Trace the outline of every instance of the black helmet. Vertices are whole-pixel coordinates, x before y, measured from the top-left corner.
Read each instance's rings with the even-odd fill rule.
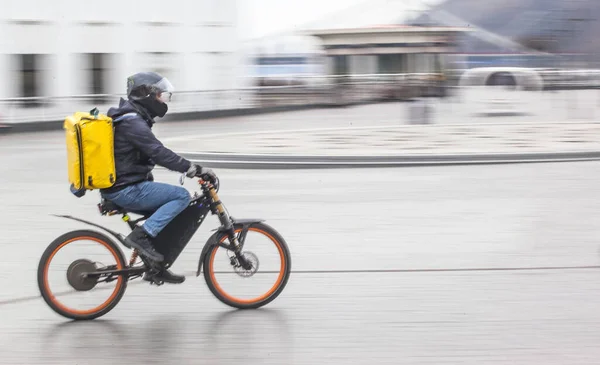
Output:
[[[139,72],[127,78],[127,95],[130,100],[137,102],[146,108],[150,113],[152,117],[158,116],[163,117],[166,113],[168,109],[166,103],[171,101],[172,93],[174,89],[168,79],[157,73],[153,72]]]

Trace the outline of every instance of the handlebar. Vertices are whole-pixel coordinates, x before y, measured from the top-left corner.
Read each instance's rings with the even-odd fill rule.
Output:
[[[214,187],[215,191],[218,192],[220,187],[220,182],[217,176],[215,183],[212,183],[201,178],[199,178],[198,183],[203,187],[207,188]]]
[[[218,178],[218,176],[215,182],[211,184],[211,182],[200,178],[198,180],[199,185],[200,185],[204,188],[205,188],[209,189],[211,186],[215,188],[216,192],[218,192],[220,187],[220,182]],[[179,179],[180,185],[184,185],[185,179],[187,176],[186,177],[186,173],[182,173],[182,174]]]

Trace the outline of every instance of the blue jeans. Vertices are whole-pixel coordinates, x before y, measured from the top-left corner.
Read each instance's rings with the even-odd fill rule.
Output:
[[[108,194],[104,193],[103,197],[126,209],[127,210],[136,213],[146,212],[150,213],[154,212],[143,224],[144,229],[151,237],[156,237],[161,230],[173,219],[188,206],[191,200],[191,196],[185,188],[163,183],[146,181],[129,186],[117,192]]]

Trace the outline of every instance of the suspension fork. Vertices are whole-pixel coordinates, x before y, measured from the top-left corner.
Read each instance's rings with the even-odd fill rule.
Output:
[[[244,269],[249,270],[252,268],[250,264],[241,253],[242,245],[236,236],[233,223],[231,218],[225,210],[221,201],[214,187],[210,187],[209,194],[213,202],[213,205],[216,211],[220,221],[226,233],[227,233],[230,245],[232,247],[236,257],[239,263]]]
[[[233,226],[231,218],[225,210],[223,205],[214,187],[209,188],[209,194],[213,202],[213,205],[216,211],[220,221],[223,226],[224,230],[227,232],[230,243],[234,246],[235,251],[239,251],[239,243],[235,235],[234,226]]]

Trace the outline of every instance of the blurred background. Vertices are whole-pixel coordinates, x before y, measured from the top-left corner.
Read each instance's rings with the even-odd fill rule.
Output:
[[[598,238],[600,234],[600,123],[600,1],[596,0],[126,0],[79,1],[4,0],[0,4],[0,280],[0,364],[103,364],[121,361],[144,364],[315,364],[598,364],[600,288]],[[56,315],[41,299],[37,281],[39,259],[50,242],[66,232],[91,227],[51,215],[70,214],[125,234],[129,231],[120,218],[99,215],[97,190],[77,200],[69,191],[63,121],[67,115],[97,107],[104,113],[125,96],[127,76],[149,70],[164,74],[176,88],[167,116],[152,127],[164,145],[199,164],[213,168],[221,180],[220,198],[234,218],[262,218],[284,236],[292,253],[292,276],[283,293],[261,311],[234,311],[216,300],[196,272],[203,245],[220,223],[210,216],[172,267],[175,273],[187,275],[185,284],[157,287],[133,281],[119,305],[99,321],[74,323]],[[156,167],[155,180],[177,185],[179,174]],[[188,181],[183,187],[194,193],[198,186]],[[63,270],[56,276],[69,291]],[[252,279],[240,285],[252,289]]]
[[[108,0],[98,4],[66,0],[53,3],[29,0],[9,3],[0,14],[0,30],[5,35],[0,42],[0,78],[7,87],[0,89],[0,122],[4,124],[61,120],[72,111],[97,106],[103,110],[114,104],[124,92],[126,76],[142,70],[154,70],[167,76],[178,89],[168,116],[174,118],[179,113],[202,112],[285,106],[329,105],[346,106],[359,102],[408,101],[423,97],[432,97],[466,106],[470,112],[499,113],[543,113],[548,109],[534,104],[523,105],[524,100],[546,100],[549,96],[537,91],[592,90],[600,83],[600,44],[598,40],[600,3],[592,0],[491,0],[487,1],[465,0],[396,1],[390,0],[304,1],[300,3],[284,3],[271,0],[236,1],[232,0],[182,0],[174,7],[155,0],[142,3]],[[570,94],[594,110],[600,98],[588,93]]]

